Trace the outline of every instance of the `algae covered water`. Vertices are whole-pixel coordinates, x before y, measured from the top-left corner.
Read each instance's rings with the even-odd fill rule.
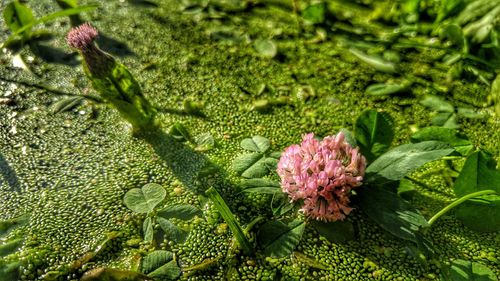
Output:
[[[500,130],[500,89],[499,2],[495,0],[447,1],[226,1],[84,1],[2,1],[2,48],[0,72],[0,280],[453,280],[498,280],[500,273],[500,173],[498,169]]]

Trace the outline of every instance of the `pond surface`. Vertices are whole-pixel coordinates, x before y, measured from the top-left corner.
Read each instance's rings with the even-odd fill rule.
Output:
[[[426,236],[435,246],[437,253],[423,264],[411,254],[407,243],[382,229],[355,206],[347,218],[353,236],[333,243],[306,226],[300,242],[290,255],[270,258],[258,246],[255,254],[247,255],[234,244],[232,232],[218,210],[205,195],[207,188],[215,187],[244,228],[259,215],[270,220],[272,195],[241,192],[242,178],[235,173],[232,161],[245,151],[240,147],[241,140],[261,135],[271,141],[269,151],[283,151],[287,146],[300,142],[304,134],[313,132],[318,136],[334,135],[342,129],[353,130],[358,116],[368,108],[387,113],[393,119],[394,139],[391,146],[407,143],[414,132],[435,122],[436,112],[420,102],[428,95],[438,96],[452,106],[446,122],[455,114],[457,130],[469,138],[474,146],[489,151],[497,161],[500,154],[500,121],[488,101],[491,86],[470,73],[450,79],[450,67],[442,61],[448,49],[407,47],[400,41],[390,44],[376,42],[380,33],[395,29],[394,23],[368,19],[388,5],[382,1],[329,1],[329,20],[315,24],[307,23],[296,9],[305,10],[308,4],[298,1],[206,1],[198,5],[180,1],[101,1],[97,9],[79,15],[83,21],[89,21],[101,32],[96,44],[127,66],[141,86],[145,96],[157,109],[158,130],[138,137],[133,136],[130,127],[114,109],[85,99],[56,113],[59,100],[84,94],[96,94],[80,66],[81,57],[66,45],[65,37],[71,26],[67,17],[34,27],[50,32],[51,37],[28,44],[17,50],[29,70],[21,68],[12,51],[5,51],[0,57],[0,94],[4,100],[0,106],[0,220],[6,220],[28,214],[26,223],[6,236],[23,238],[14,259],[20,258],[20,280],[79,280],[84,272],[100,267],[139,271],[142,257],[156,249],[173,253],[182,280],[438,280],[441,266],[457,259],[477,262],[500,276],[499,232],[480,233],[469,229],[450,213],[435,223]],[[160,184],[167,194],[154,210],[177,204],[190,204],[201,211],[190,220],[172,219],[173,223],[188,234],[182,243],[157,235],[152,243],[144,241],[143,221],[147,215],[133,212],[123,204],[125,193],[150,183]],[[417,183],[411,197],[405,197],[428,219],[456,198],[452,186],[456,176],[448,175],[448,162],[440,160],[425,165],[409,176]],[[369,96],[365,91],[369,85],[386,82],[412,85],[395,94]],[[54,0],[36,0],[27,2],[37,18],[59,9]],[[395,62],[397,69],[384,71],[359,58],[368,54],[380,56]],[[496,71],[478,67],[489,84],[494,80]],[[182,124],[192,138],[170,128],[177,123]],[[430,36],[417,35],[415,41],[431,44]],[[10,33],[2,20],[2,41]],[[474,118],[456,115],[464,107]],[[463,158],[451,163],[459,170],[464,162]],[[255,243],[256,233],[250,231],[250,242]],[[277,175],[271,172],[269,179],[278,181]]]

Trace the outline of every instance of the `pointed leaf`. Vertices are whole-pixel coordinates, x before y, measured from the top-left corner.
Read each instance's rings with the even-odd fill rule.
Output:
[[[259,230],[258,236],[257,238],[266,255],[276,257],[284,257],[290,255],[299,243],[305,228],[305,222],[299,219],[295,219],[295,220],[287,224],[281,221],[271,221],[263,225]]]
[[[242,181],[242,184],[243,192],[253,193],[254,192],[266,194],[272,194],[276,193],[281,192],[280,184],[277,182],[266,179],[260,178],[253,178],[255,179],[250,179]]]
[[[156,205],[160,203],[164,199],[166,195],[166,190],[160,185],[152,183],[144,185],[141,189],[137,188],[132,189],[127,192],[124,197],[124,204],[130,209],[135,212],[140,213],[147,213],[152,211]]]
[[[496,163],[492,157],[483,151],[477,151],[468,156],[460,173],[454,184],[454,188],[455,194],[459,197],[478,191],[485,190],[494,190],[500,195],[500,171],[495,169]]]
[[[456,130],[451,128],[437,127],[427,127],[418,131],[410,137],[413,143],[417,142],[428,141],[432,140],[439,141],[446,143],[455,148],[456,151],[463,155],[467,155],[473,148],[472,143],[468,140],[466,136],[459,134]]]
[[[454,108],[452,104],[439,97],[430,95],[428,95],[421,100],[420,103],[421,104],[426,107],[434,111],[441,112],[453,113],[454,112]]]
[[[152,221],[151,217],[147,217],[144,221],[143,223],[143,227],[144,241],[149,242],[153,241],[153,238],[154,234]]]
[[[165,264],[169,262],[174,259],[173,253],[165,250],[157,250],[152,252],[145,257],[143,259],[141,263],[141,272],[148,274],[152,272],[160,267]]]
[[[394,136],[393,127],[392,129],[393,123],[392,118],[386,113],[373,110],[365,111],[357,118],[355,128],[355,137],[363,155],[366,157],[369,162],[372,162],[389,148]]]
[[[357,197],[359,201],[359,208],[369,217],[373,220],[381,227],[392,234],[402,239],[411,241],[415,243],[419,242],[420,229],[428,227],[427,221],[412,205],[395,194],[380,187],[370,186],[360,191]]]
[[[176,205],[172,205],[165,208],[159,211],[158,211],[157,215],[166,219],[175,218],[182,220],[189,220],[196,216],[200,216],[202,215],[202,211],[194,206],[193,205],[185,204],[178,204]]]
[[[158,280],[175,280],[180,276],[182,272],[180,267],[178,266],[176,261],[174,260],[173,260],[169,262],[160,267],[147,275],[150,277],[156,278],[154,279],[161,278]]]
[[[187,237],[188,233],[177,226],[170,221],[161,217],[157,217],[157,222],[159,223],[160,227],[163,231],[164,232],[167,239],[171,240],[177,243],[183,243]]]
[[[495,232],[500,231],[500,195],[485,195],[467,201],[463,203],[455,209],[455,215],[464,225],[473,230],[479,232]]]
[[[16,0],[7,5],[4,10],[3,13],[5,23],[13,33],[19,30],[23,27],[28,26],[34,23],[35,19],[32,12],[30,8]],[[26,36],[31,32],[26,28]]]
[[[239,175],[243,177],[250,178],[258,178],[266,175],[269,171],[268,167],[266,163],[266,158],[260,153],[250,153],[248,154],[240,155],[234,160],[232,166],[234,171]]]
[[[424,142],[413,144],[405,144],[397,147],[384,154],[377,159],[367,168],[366,173],[368,174],[367,179],[368,181],[381,180],[397,180],[401,179],[408,174],[414,171],[426,163],[437,160],[453,152],[455,150],[444,143],[436,141],[424,141]]]
[[[241,141],[240,145],[243,148],[250,151],[264,153],[270,146],[270,142],[267,138],[260,136],[254,136],[251,138],[247,138]]]

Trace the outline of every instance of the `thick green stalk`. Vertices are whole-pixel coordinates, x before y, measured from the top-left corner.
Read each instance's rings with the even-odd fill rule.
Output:
[[[445,207],[433,216],[428,222],[429,226],[430,226],[440,217],[448,212],[455,207],[470,199],[484,195],[493,194],[497,192],[493,190],[483,190],[481,191],[480,191],[468,194],[456,200],[447,206]]]
[[[250,255],[253,251],[252,245],[251,244],[246,237],[242,228],[235,218],[233,214],[227,205],[224,200],[216,190],[212,186],[204,193],[210,198],[221,215],[228,225],[243,251],[246,255]]]

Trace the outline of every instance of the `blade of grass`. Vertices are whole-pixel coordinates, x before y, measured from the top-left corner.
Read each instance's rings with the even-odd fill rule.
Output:
[[[253,251],[251,244],[246,237],[242,228],[235,218],[234,215],[229,208],[222,197],[220,195],[215,189],[216,188],[211,187],[204,193],[210,198],[221,215],[228,225],[239,244],[245,254],[250,255]]]

